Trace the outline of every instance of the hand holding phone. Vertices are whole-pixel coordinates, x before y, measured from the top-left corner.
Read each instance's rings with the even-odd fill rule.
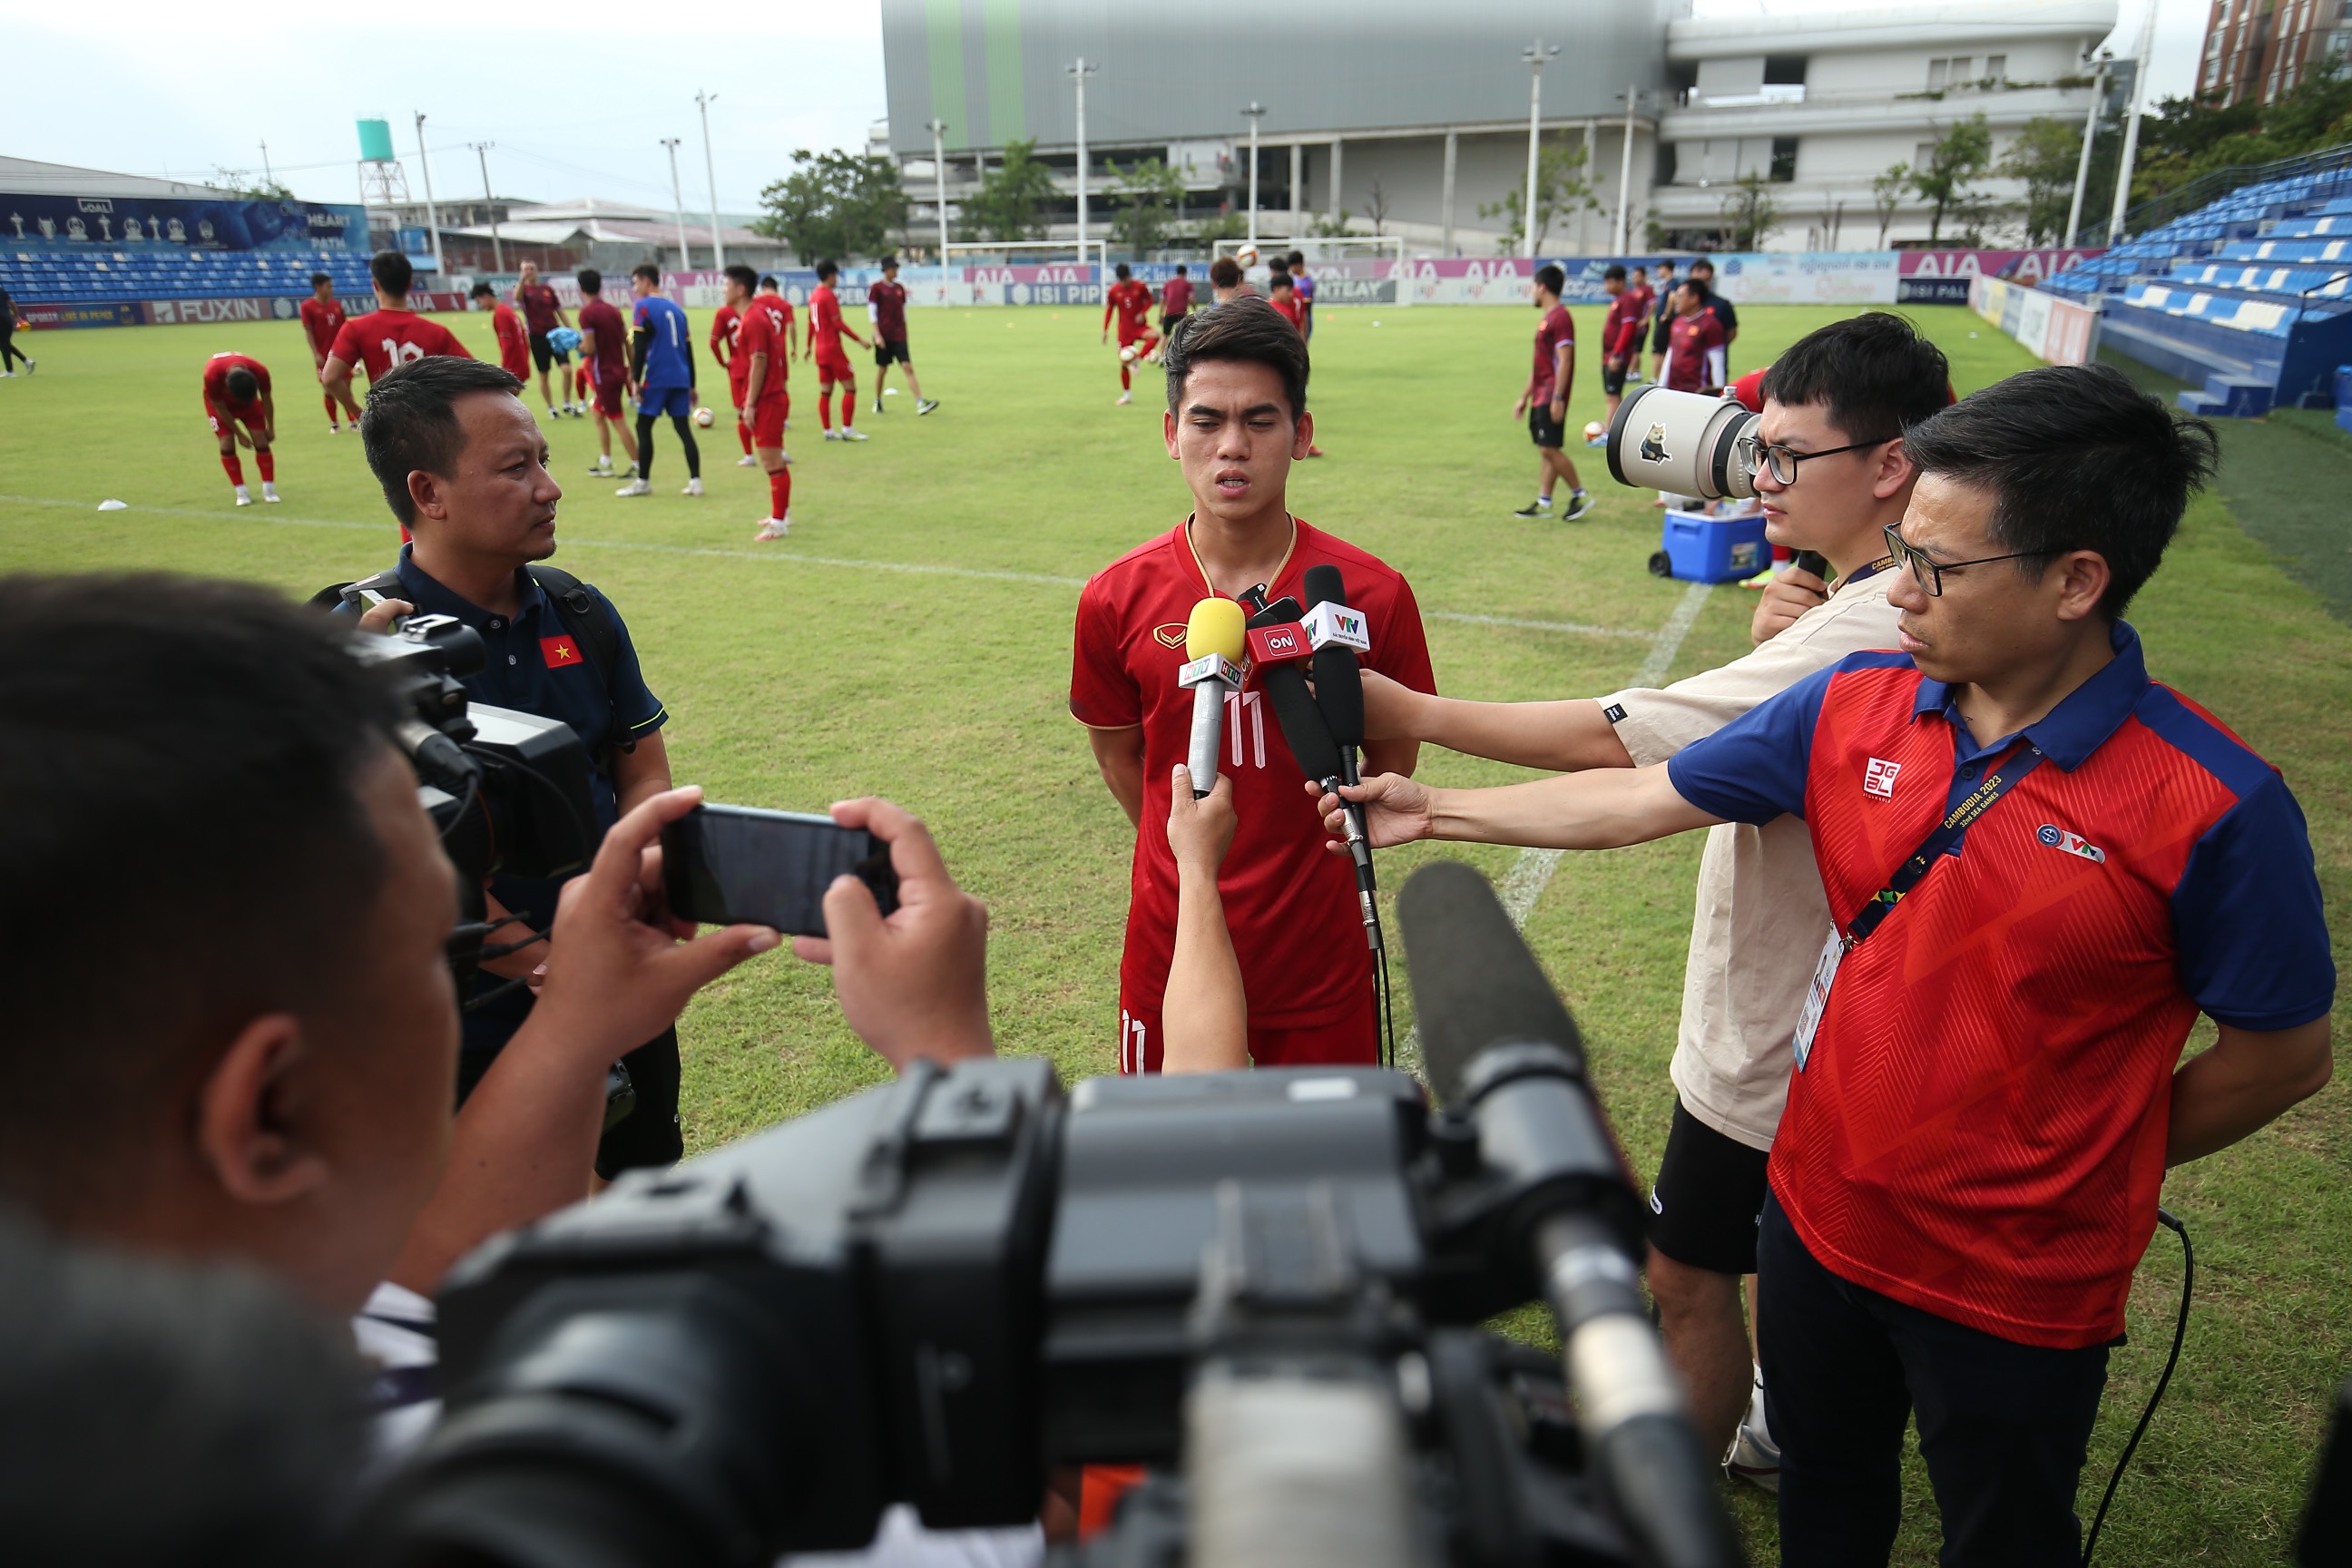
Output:
[[[883,915],[898,908],[898,880],[886,842],[862,827],[839,825],[833,817],[727,805],[704,805],[664,826],[662,834],[664,874],[670,912],[684,921],[715,924],[751,922],[797,936],[823,937],[828,933],[824,904],[827,891],[840,876],[853,875],[866,882]]]

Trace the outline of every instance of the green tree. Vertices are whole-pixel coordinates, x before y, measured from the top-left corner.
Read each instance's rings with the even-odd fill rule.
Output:
[[[1886,247],[1888,230],[1903,198],[1912,187],[1912,170],[1907,163],[1898,162],[1872,180],[1873,205],[1878,220],[1878,248]]]
[[[1000,164],[984,172],[977,191],[964,201],[962,210],[970,238],[1012,241],[1041,237],[1045,228],[1045,206],[1055,194],[1050,167],[1034,157],[1035,138],[1007,142]]]
[[[212,183],[240,196],[263,201],[289,202],[298,200],[289,187],[272,178],[257,177],[249,170],[216,166],[215,172],[217,178]]]
[[[2027,122],[1999,164],[1998,174],[2024,182],[2026,192],[2022,218],[2028,246],[2063,243],[2082,147],[2082,130],[2074,122],[2042,116]]]
[[[908,205],[896,163],[887,158],[834,150],[817,153],[803,148],[793,153],[793,173],[767,185],[760,195],[764,215],[752,225],[755,231],[789,245],[804,266],[820,258],[872,257],[883,253],[906,225]]]
[[[1225,210],[1200,221],[1192,226],[1190,237],[1202,247],[1213,251],[1216,242],[1223,240],[1238,240],[1245,237],[1248,231],[1246,216],[1240,211]]]
[[[1779,214],[1767,177],[1753,168],[1734,182],[1730,192],[1724,199],[1721,208],[1726,248],[1734,251],[1755,251],[1762,248],[1769,235],[1779,227]]]
[[[2352,76],[2340,65],[2307,77],[2267,104],[2250,100],[2225,107],[2215,95],[2162,100],[2155,116],[2143,116],[2130,196],[2134,204],[2169,192],[2210,173],[2323,150],[2352,140]]]
[[[1588,153],[1582,145],[1562,142],[1540,148],[1538,157],[1535,218],[1536,247],[1540,250],[1552,222],[1576,210],[1601,210],[1583,173]],[[1525,190],[1516,183],[1500,202],[1479,205],[1481,218],[1505,217],[1505,233],[1497,252],[1507,256],[1520,251],[1527,230],[1524,217]]]
[[[1911,186],[1931,207],[1930,242],[1940,239],[1947,218],[1958,219],[1966,230],[1961,237],[1974,242],[1991,204],[1969,184],[1988,174],[1991,162],[1991,133],[1984,111],[1979,111],[1946,131],[1930,147],[1926,164],[1910,172]]]
[[[1116,226],[1129,251],[1139,258],[1160,246],[1172,226],[1175,205],[1181,202],[1186,189],[1181,175],[1159,158],[1139,158],[1124,169],[1114,160],[1106,158],[1106,166],[1114,177],[1114,189],[1119,203]]]

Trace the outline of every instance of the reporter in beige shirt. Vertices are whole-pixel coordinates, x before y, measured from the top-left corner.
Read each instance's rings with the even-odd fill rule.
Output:
[[[1593,700],[1489,704],[1420,694],[1366,671],[1367,737],[1423,741],[1473,755],[1557,772],[1654,764],[1851,652],[1896,647],[1895,612],[1887,605],[1882,528],[1903,518],[1915,478],[1900,432],[1950,401],[1948,361],[1902,317],[1874,311],[1820,329],[1796,343],[1765,375],[1755,479],[1771,542],[1824,555],[1835,582],[1785,567],[1765,591],[1753,619],[1753,653],[1661,689],[1627,689]],[[1762,827],[1724,825],[1711,829],[1703,853],[1676,1051],[1669,1067],[1678,1102],[1654,1192],[1649,1279],[1667,1348],[1685,1379],[1701,1438],[1727,1450],[1740,1435],[1738,1469],[1769,1486],[1778,1479],[1771,1447],[1739,1432],[1753,1395],[1755,1437],[1761,1437],[1760,1390],[1741,1306],[1741,1278],[1753,1275],[1768,1152],[1785,1098],[1791,1037],[1831,919],[1803,823],[1786,816]],[[1428,789],[1413,784],[1383,797],[1389,807],[1426,811]]]

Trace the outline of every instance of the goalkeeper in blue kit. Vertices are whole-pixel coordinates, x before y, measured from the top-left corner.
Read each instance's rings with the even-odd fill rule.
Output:
[[[635,427],[639,456],[637,478],[615,492],[624,497],[650,494],[648,478],[654,457],[653,432],[656,415],[667,413],[681,443],[689,477],[682,493],[698,497],[704,494],[699,475],[699,452],[691,419],[698,404],[692,339],[684,310],[659,291],[659,269],[646,263],[633,269],[630,288],[636,300],[632,321],[631,374],[637,411]]]

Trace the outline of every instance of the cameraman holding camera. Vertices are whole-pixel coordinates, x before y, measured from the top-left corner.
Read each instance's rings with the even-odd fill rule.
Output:
[[[547,469],[545,440],[520,397],[522,384],[504,369],[472,360],[428,358],[394,369],[373,386],[361,429],[368,460],[395,516],[413,537],[382,583],[388,598],[362,619],[370,630],[387,630],[394,617],[419,612],[450,616],[477,632],[488,650],[486,667],[465,680],[472,699],[558,721],[569,726],[598,762],[591,784],[599,831],[672,784],[661,729],[667,712],[646,685],[627,628],[608,599],[568,574],[532,566],[556,552],[556,506],[562,491]],[[595,1173],[608,1181],[627,1168],[671,1165],[684,1153],[677,1112],[681,1067],[674,1026],[633,1043],[622,1058],[635,1092],[635,1107],[599,1142]],[[546,946],[534,946],[490,966],[475,984],[457,1077],[462,1099],[531,1011],[531,997],[513,985],[549,957]],[[544,933],[554,912],[557,883],[505,876],[492,881],[493,915],[510,910]]]
[[[1872,312],[1819,329],[1792,346],[1765,374],[1755,481],[1770,540],[1826,556],[1837,586],[1792,569],[1777,579],[1756,613],[1754,653],[1662,689],[1631,689],[1591,700],[1502,705],[1422,695],[1366,671],[1367,734],[1409,738],[1521,765],[1563,771],[1656,763],[1849,653],[1895,645],[1897,615],[1888,603],[1883,530],[1902,517],[1915,478],[1901,433],[1948,402],[1946,358],[1899,316]],[[1736,1468],[1769,1486],[1772,1462],[1741,1305],[1741,1277],[1753,1275],[1767,1155],[1785,1098],[1789,1045],[1830,917],[1803,822],[1790,816],[1759,826],[1725,825],[1711,831],[1702,860],[1678,1038],[1670,1070],[1678,1098],[1655,1184],[1649,1279],[1666,1344],[1690,1390],[1694,1424],[1716,1454],[1730,1448],[1748,1410]]]

